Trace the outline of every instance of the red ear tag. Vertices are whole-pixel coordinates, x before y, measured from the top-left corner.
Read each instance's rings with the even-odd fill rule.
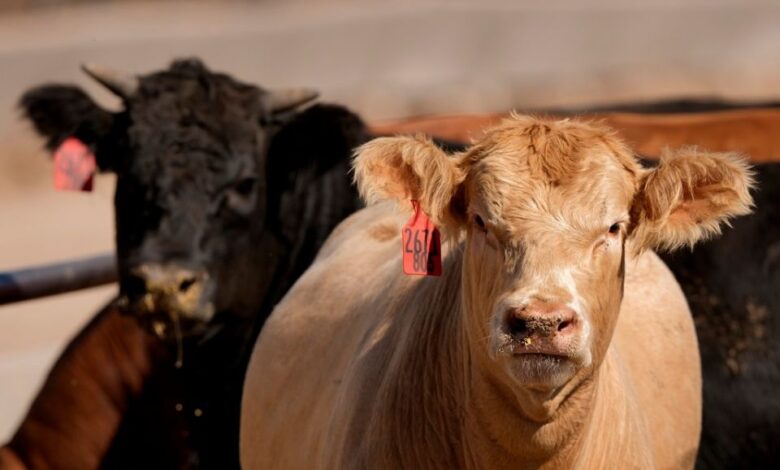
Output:
[[[402,229],[402,240],[403,270],[406,275],[438,276],[442,275],[441,254],[441,239],[439,231],[420,207],[419,202],[413,199],[414,214]]]
[[[59,190],[92,191],[93,185],[93,178],[96,171],[96,162],[94,154],[85,144],[75,137],[69,137],[63,141],[54,154],[54,187]]]

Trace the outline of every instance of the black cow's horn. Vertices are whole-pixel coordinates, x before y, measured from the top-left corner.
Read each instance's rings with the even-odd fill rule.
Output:
[[[93,64],[82,64],[82,70],[91,77],[107,88],[122,99],[127,99],[135,93],[139,85],[139,81],[137,77],[130,75],[122,74],[108,68]]]
[[[318,92],[312,89],[306,88],[292,88],[290,89],[278,90],[270,91],[263,96],[263,100],[268,110],[274,114],[288,111],[315,99],[319,96]]]

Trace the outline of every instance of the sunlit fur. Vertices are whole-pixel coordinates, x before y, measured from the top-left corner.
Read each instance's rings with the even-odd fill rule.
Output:
[[[637,246],[673,250],[686,245],[691,246],[697,241],[719,234],[721,230],[721,223],[732,217],[750,213],[752,206],[751,189],[754,184],[753,178],[745,160],[734,153],[706,153],[693,148],[685,148],[675,152],[667,151],[662,157],[658,169],[645,172],[640,182],[641,190],[634,205],[633,216],[636,229],[634,236]]]
[[[512,295],[516,307],[533,298],[562,301],[573,306],[590,333],[568,357],[579,368],[599,363],[606,349],[619,307],[622,283],[620,271],[622,242],[603,237],[611,223],[627,220],[639,168],[624,145],[609,132],[601,127],[575,121],[548,122],[530,117],[516,116],[487,132],[484,138],[467,151],[462,160],[468,168],[465,186],[468,216],[480,215],[489,230],[482,235],[471,226],[465,252],[464,301],[475,328],[485,324],[495,325],[483,334],[493,339],[494,347],[505,350],[508,344],[501,341],[502,331],[496,327],[505,307],[504,296]],[[569,362],[557,367],[553,361],[518,360],[511,354],[504,354],[504,366],[521,386],[530,382],[540,385],[539,369],[550,371],[548,386],[556,388],[565,384],[575,373]],[[496,240],[490,247],[489,238]]]
[[[620,139],[604,125],[573,120],[555,121],[516,115],[492,129],[463,153],[447,156],[424,138],[381,138],[358,149],[354,164],[356,180],[365,199],[388,199],[405,208],[408,198],[418,198],[431,218],[445,225],[450,237],[444,248],[444,275],[440,278],[407,277],[401,273],[399,237],[376,236],[392,225],[399,230],[406,217],[387,203],[376,204],[352,216],[334,232],[316,262],[278,306],[258,342],[247,375],[243,404],[242,463],[247,468],[692,468],[700,432],[701,382],[694,327],[683,296],[670,272],[648,248],[692,243],[701,231],[695,225],[717,223],[740,213],[749,205],[750,178],[745,165],[732,157],[699,155],[718,163],[702,166],[692,158],[668,157],[655,170],[643,169]],[[523,350],[504,329],[505,312],[533,299],[563,303],[575,311],[582,330],[555,357],[516,355]],[[677,184],[688,199],[663,198]]]
[[[432,217],[433,222],[448,234],[458,227],[457,213],[449,207],[454,203],[455,194],[465,175],[458,166],[452,164],[451,157],[446,154],[429,139],[422,136],[410,137],[382,138],[375,139],[358,148],[355,153],[354,167],[354,177],[363,198],[368,204],[387,199],[407,202],[412,199],[419,200],[423,210]]]

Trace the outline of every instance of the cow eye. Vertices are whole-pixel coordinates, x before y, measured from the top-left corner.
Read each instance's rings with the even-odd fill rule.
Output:
[[[243,197],[247,197],[250,196],[254,189],[256,182],[256,178],[252,177],[246,177],[248,178],[243,178],[236,183],[232,188],[234,192]]]
[[[233,210],[242,214],[248,214],[253,210],[255,202],[255,188],[257,181],[255,177],[247,177],[239,180],[227,189],[226,196],[227,205]]]
[[[620,230],[620,225],[619,223],[615,223],[611,225],[608,230],[609,234],[614,236],[615,235],[619,234]]]
[[[486,232],[486,226],[484,220],[478,215],[474,215],[474,222],[477,227],[481,230]]]

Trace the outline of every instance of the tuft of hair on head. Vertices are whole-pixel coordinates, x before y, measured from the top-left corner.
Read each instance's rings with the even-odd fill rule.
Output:
[[[457,194],[466,174],[459,168],[457,156],[449,156],[430,139],[421,135],[411,136],[383,137],[371,140],[354,151],[353,164],[354,180],[363,199],[369,204],[382,200],[393,200],[400,203],[416,200],[420,202],[421,207],[436,225],[451,233],[457,232],[457,221],[459,217],[457,211],[453,211],[453,204],[457,204]]]
[[[528,125],[524,128],[523,133],[528,140],[528,162],[532,175],[546,180],[554,184],[562,182],[575,173],[580,162],[577,157],[583,145],[583,140],[578,128],[570,126],[568,121],[552,122],[537,119],[535,123]]]
[[[584,163],[584,156],[596,149],[607,149],[629,173],[635,176],[639,169],[637,162],[631,153],[613,129],[599,121],[572,119],[557,119],[519,114],[513,111],[508,118],[503,120],[499,125],[487,131],[481,145],[487,149],[481,153],[490,153],[498,142],[521,142],[522,148],[517,149],[526,156],[529,169],[534,178],[556,185],[564,183],[570,178],[578,173]]]
[[[649,247],[662,250],[674,250],[684,246],[692,247],[696,242],[720,234],[722,225],[728,225],[732,218],[750,213],[753,206],[751,191],[755,185],[753,173],[746,159],[735,153],[706,153],[691,146],[672,152],[667,150],[662,154],[659,165],[653,169],[644,171],[631,211],[632,235],[637,251]]]
[[[184,57],[182,58],[178,58],[172,61],[169,66],[169,70],[179,72],[188,73],[193,75],[197,75],[210,72],[205,65],[198,57]]]

